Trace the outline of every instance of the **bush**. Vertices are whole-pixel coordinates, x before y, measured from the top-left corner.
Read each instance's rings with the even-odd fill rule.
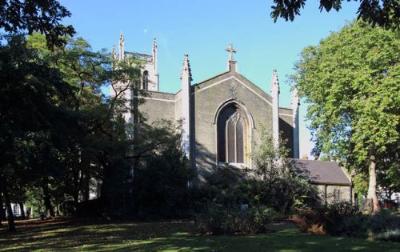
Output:
[[[360,236],[365,233],[366,228],[365,225],[365,218],[359,210],[359,209],[348,202],[336,202],[338,203],[329,204],[324,210],[324,224],[326,232],[333,235],[341,235],[356,236]]]
[[[335,235],[337,236],[366,237],[370,236],[370,238],[380,240],[400,241],[400,217],[388,210],[383,210],[377,214],[373,215],[363,215],[359,209],[346,202],[340,202],[331,204],[323,208],[317,209],[303,209],[291,218],[299,227],[302,231],[314,233]]]
[[[400,217],[389,210],[385,209],[383,209],[378,213],[374,215],[372,215],[369,219],[369,226],[370,230],[374,233],[378,233],[390,230],[400,229]]]
[[[361,236],[366,234],[366,225],[365,218],[358,209],[347,202],[338,202],[319,208],[312,209],[308,208],[298,209],[297,213],[291,218],[299,227],[302,231],[319,234],[343,235],[352,236]]]
[[[396,242],[400,242],[400,229],[393,229],[395,230],[390,230],[386,231],[376,234],[375,234],[373,238],[377,240],[391,241]]]
[[[379,240],[394,241],[400,242],[400,217],[394,213],[389,210],[384,209],[376,214],[369,217],[368,223],[370,236],[373,239]]]
[[[255,234],[265,232],[267,231],[267,225],[279,216],[273,209],[265,207],[244,209],[246,208],[239,209],[241,208],[228,209],[220,205],[213,205],[208,208],[208,211],[198,215],[196,218],[196,222],[197,226],[201,232],[215,235],[224,234]]]
[[[303,208],[297,210],[296,214],[292,215],[290,218],[299,228],[302,232],[308,232],[314,234],[326,234],[324,223],[324,221],[323,212],[314,210],[315,209],[307,208]]]

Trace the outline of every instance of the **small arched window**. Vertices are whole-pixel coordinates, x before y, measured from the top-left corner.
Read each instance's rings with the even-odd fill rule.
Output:
[[[143,72],[142,83],[142,89],[147,90],[148,90],[149,74],[147,70]]]

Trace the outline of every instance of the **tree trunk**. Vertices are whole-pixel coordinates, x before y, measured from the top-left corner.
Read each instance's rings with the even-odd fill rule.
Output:
[[[46,215],[50,215],[51,217],[55,217],[55,215],[53,207],[51,203],[51,199],[48,186],[47,179],[44,179],[42,186],[44,197],[44,202],[46,210]]]
[[[3,188],[3,192],[5,200],[6,206],[7,211],[8,229],[10,232],[14,232],[16,231],[14,217],[11,206],[11,204],[8,193],[5,185]]]
[[[24,209],[24,206],[22,202],[19,202],[19,205],[21,213],[21,218],[23,219],[27,218],[26,217]]]
[[[369,172],[369,184],[367,198],[367,210],[371,212],[372,213],[376,213],[380,211],[380,207],[376,191],[377,186],[376,177],[376,164],[375,155],[371,155],[370,157]]]

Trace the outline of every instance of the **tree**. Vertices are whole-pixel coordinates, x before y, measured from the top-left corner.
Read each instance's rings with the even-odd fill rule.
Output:
[[[318,45],[305,48],[302,53],[300,61],[295,66],[296,74],[292,77],[300,93],[309,104],[307,116],[311,123],[311,128],[314,139],[317,143],[317,151],[342,160],[349,168],[358,169],[369,174],[368,200],[371,210],[375,212],[379,210],[379,204],[376,191],[377,170],[383,170],[385,166],[376,166],[388,157],[390,146],[398,145],[400,138],[400,39],[395,32],[378,27],[373,27],[359,20],[346,26],[340,31],[332,34]]]
[[[31,161],[32,157],[32,152],[35,148],[38,139],[44,134],[54,129],[58,125],[68,124],[68,117],[63,113],[65,106],[74,101],[73,88],[64,81],[58,70],[52,67],[38,55],[36,51],[28,48],[24,36],[11,36],[5,45],[0,45],[0,60],[2,64],[0,68],[0,94],[2,98],[0,105],[0,118],[1,122],[0,129],[0,158],[2,162],[0,166],[0,182],[7,207],[10,211],[11,189],[16,183],[21,189],[25,182],[33,178]],[[12,212],[9,211],[9,230],[15,230],[12,218]]]
[[[56,107],[49,105],[50,97],[55,98],[60,94],[65,94],[69,92],[61,83],[59,75],[43,61],[36,59],[35,53],[31,50],[27,50],[24,39],[20,36],[2,38],[0,53],[0,59],[2,63],[0,69],[1,86],[0,92],[3,97],[0,106],[0,117],[3,123],[0,128],[1,133],[0,144],[2,163],[0,167],[0,180],[1,186],[0,190],[4,197],[8,214],[9,231],[16,231],[10,204],[10,185],[24,181],[18,178],[17,174],[27,174],[26,158],[29,151],[31,134],[41,128],[48,128]],[[61,23],[61,19],[71,14],[55,0],[28,1],[16,0],[6,0],[0,2],[0,28],[3,34],[30,34],[36,31],[45,34],[49,47],[65,44],[62,36],[74,34],[73,26],[65,26]],[[59,104],[64,100],[60,95]],[[45,116],[49,116],[50,121],[46,121]],[[48,81],[55,81],[49,85]]]
[[[135,204],[134,209],[143,216],[143,214],[167,217],[181,217],[188,212],[189,204],[189,189],[188,184],[192,179],[192,170],[187,159],[184,154],[181,147],[181,141],[180,128],[169,121],[161,121],[151,126],[142,123],[138,137],[135,142],[137,151],[134,154],[139,161],[135,170],[135,174],[133,182],[133,195]]]
[[[286,140],[281,136],[278,150],[274,148],[272,136],[264,129],[261,138],[261,142],[257,149],[253,158],[255,169],[255,174],[262,179],[253,184],[258,185],[258,195],[254,197],[265,204],[269,204],[275,209],[285,214],[297,207],[302,206],[316,206],[319,199],[317,191],[310,182],[310,177],[303,171],[297,169],[293,162],[289,157],[289,151],[286,147]]]
[[[360,5],[358,9],[358,19],[362,19],[372,24],[384,27],[397,29],[400,28],[400,1],[396,0],[360,0]],[[300,10],[306,5],[306,0],[274,0],[274,4],[272,7],[271,17],[274,19],[275,23],[279,17],[283,19],[293,21],[296,15],[300,15]],[[325,10],[328,12],[333,9],[339,11],[342,7],[343,0],[320,0],[320,5],[319,7],[320,11]]]
[[[10,33],[26,33],[31,34],[34,32],[39,32],[45,35],[49,46],[59,46],[65,43],[65,35],[72,36],[75,32],[72,26],[66,26],[61,23],[62,19],[71,15],[69,11],[56,0],[4,0],[0,2],[0,28],[4,29],[5,32]]]

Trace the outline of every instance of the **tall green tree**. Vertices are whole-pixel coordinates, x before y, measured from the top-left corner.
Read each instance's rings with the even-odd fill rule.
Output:
[[[317,45],[305,48],[302,53],[300,61],[295,66],[296,73],[293,78],[300,93],[309,104],[307,115],[311,123],[311,127],[316,146],[316,153],[323,153],[342,160],[350,167],[358,169],[369,174],[369,184],[367,198],[373,212],[379,211],[379,204],[377,194],[377,170],[381,171],[388,166],[379,165],[390,155],[388,151],[390,147],[399,143],[400,137],[400,42],[399,35],[392,31],[372,26],[360,21],[348,25],[338,32],[333,33]]]
[[[28,48],[24,37],[20,36],[14,36],[9,38],[7,44],[0,46],[0,80],[1,84],[0,89],[1,100],[0,107],[0,151],[0,158],[2,162],[0,166],[0,178],[1,190],[4,196],[8,208],[9,224],[10,231],[15,230],[12,218],[12,213],[9,206],[10,200],[10,189],[13,184],[26,180],[21,178],[29,178],[30,170],[32,168],[29,164],[31,150],[35,143],[35,139],[44,132],[51,130],[57,125],[61,125],[68,120],[61,114],[67,104],[74,101],[73,88],[64,81],[58,70],[54,69],[45,61],[40,58],[36,51]]]
[[[8,213],[8,225],[10,231],[14,231],[15,227],[10,204],[10,185],[26,180],[17,179],[16,174],[30,174],[22,171],[27,169],[26,162],[29,148],[32,144],[31,139],[40,128],[47,129],[54,118],[55,99],[60,106],[63,102],[66,94],[70,92],[63,83],[58,73],[42,60],[38,59],[32,50],[27,50],[23,36],[3,37],[18,34],[30,34],[36,31],[45,34],[49,47],[65,44],[64,36],[74,34],[73,26],[66,26],[60,22],[65,17],[70,16],[68,10],[55,0],[26,1],[18,0],[0,1],[0,26],[2,39],[0,43],[0,72],[1,84],[0,91],[2,98],[0,104],[0,118],[2,122],[0,128],[0,146],[2,163],[0,167],[0,192],[4,197]]]

